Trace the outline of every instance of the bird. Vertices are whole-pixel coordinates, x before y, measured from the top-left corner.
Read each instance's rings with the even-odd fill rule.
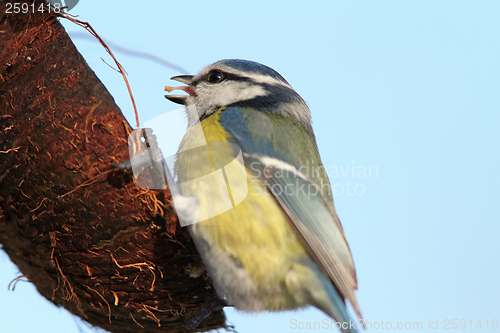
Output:
[[[177,87],[166,86],[165,91],[181,90],[188,94],[165,94],[168,100],[185,106],[189,126],[177,152],[174,170],[179,190],[185,198],[191,198],[192,207],[184,207],[183,216],[189,216],[189,232],[201,257],[218,296],[224,303],[244,312],[283,311],[312,306],[318,308],[332,318],[343,333],[357,332],[346,306],[348,300],[359,318],[363,318],[355,293],[358,283],[352,255],[334,205],[329,179],[320,157],[312,124],[311,113],[305,101],[279,73],[270,67],[253,61],[238,59],[223,59],[205,67],[197,75],[178,75],[170,79],[185,84]]]

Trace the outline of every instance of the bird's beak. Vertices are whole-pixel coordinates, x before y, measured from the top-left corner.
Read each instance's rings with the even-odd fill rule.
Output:
[[[191,96],[195,96],[195,93],[191,87],[188,87],[191,83],[194,76],[192,75],[182,75],[178,76],[175,76],[170,79],[173,80],[178,81],[180,82],[189,85],[187,86],[176,86],[178,87],[165,86],[165,91],[170,92],[174,90],[181,90],[187,93]],[[187,97],[189,96],[183,95],[165,95],[165,99],[166,98],[171,101],[178,104],[186,105]]]

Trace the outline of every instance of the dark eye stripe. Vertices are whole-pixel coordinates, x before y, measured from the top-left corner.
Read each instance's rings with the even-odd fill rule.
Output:
[[[297,92],[291,88],[281,85],[273,85],[265,83],[260,83],[260,85],[267,92],[266,96],[258,96],[246,100],[242,100],[227,106],[229,107],[233,106],[244,107],[253,107],[262,110],[268,110],[271,106],[275,108],[281,103],[290,104],[298,103],[306,105],[304,101]]]
[[[223,75],[225,80],[230,80],[248,82],[255,82],[255,81],[248,77],[242,76],[236,74],[220,71]],[[213,73],[211,70],[210,72],[204,75],[198,79],[191,82],[191,86],[195,86],[201,82],[210,82],[209,80],[209,76]]]

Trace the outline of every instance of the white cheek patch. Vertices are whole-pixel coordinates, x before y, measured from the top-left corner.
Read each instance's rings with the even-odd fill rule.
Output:
[[[232,104],[236,102],[241,101],[252,99],[259,96],[264,96],[269,93],[261,86],[253,84],[249,84],[245,82],[231,82],[229,85],[221,86],[211,99],[212,105],[216,105],[225,106]]]
[[[249,84],[242,82],[238,85],[240,87],[232,87],[232,89],[236,91],[239,96],[238,100],[247,100],[252,99],[258,96],[264,96],[268,94],[268,92],[261,86],[253,84]],[[233,101],[231,102],[235,102],[237,101]]]

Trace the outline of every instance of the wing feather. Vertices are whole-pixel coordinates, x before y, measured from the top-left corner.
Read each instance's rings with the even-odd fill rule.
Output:
[[[349,300],[359,317],[363,318],[354,292],[357,287],[357,281],[351,253],[336,213],[331,211],[321,195],[312,193],[304,193],[301,189],[314,185],[296,171],[291,173],[289,168],[283,173],[282,164],[276,165],[263,164],[263,159],[252,154],[246,157],[254,162],[258,160],[266,171],[261,173],[265,177],[264,181],[266,186],[288,216],[292,224],[307,247],[311,256],[322,270],[328,275],[342,296]],[[264,160],[269,163],[269,158]]]
[[[302,166],[306,165],[309,160],[315,160],[322,166],[313,134],[301,126],[290,126],[290,120],[250,109],[233,107],[224,109],[220,116],[220,123],[228,133],[232,134],[232,141],[238,145],[244,153],[245,165],[253,172],[254,176],[262,180],[290,219],[291,223],[306,246],[312,258],[331,280],[342,296],[349,300],[359,317],[363,318],[354,291],[357,287],[357,281],[353,259],[342,228],[334,207],[330,187],[328,193],[313,193],[304,191],[325,182],[329,185],[326,172],[318,176],[305,175],[300,172]],[[258,129],[251,132],[247,128]]]

